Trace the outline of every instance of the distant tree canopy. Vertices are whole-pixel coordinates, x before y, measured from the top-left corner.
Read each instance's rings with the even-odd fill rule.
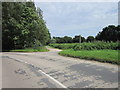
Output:
[[[80,43],[87,42],[102,41],[114,41],[112,42],[120,41],[120,25],[116,26],[114,25],[110,25],[104,28],[103,29],[102,31],[98,33],[95,37],[93,36],[89,36],[85,39],[83,36],[77,35],[73,37],[73,38],[68,36],[60,37],[52,37],[54,38],[50,41],[53,43],[78,43],[82,42]]]
[[[47,29],[44,19],[43,21],[42,11],[39,7],[36,11],[36,8],[34,4],[34,2],[3,2],[2,5],[2,37],[2,49],[14,49],[23,48],[32,47],[40,45],[45,45],[50,39],[50,34],[48,28]]]
[[[88,36],[86,40],[87,42],[91,42],[95,41],[95,38],[92,36]]]
[[[59,43],[72,43],[72,37],[65,36],[63,37],[53,37],[54,42]]]
[[[79,35],[76,35],[73,39],[73,43],[77,43],[82,42],[80,43],[85,42],[85,38]]]
[[[77,35],[73,38],[68,36],[60,37],[53,37],[53,38],[51,42],[54,43],[79,43],[81,39],[81,42],[85,42],[85,38],[81,36],[78,35],[77,37]]]
[[[115,41],[113,42],[120,40],[120,25],[116,26],[112,25],[108,25],[110,26],[103,28],[102,32],[99,32],[96,37],[96,40],[100,40],[103,41],[101,40],[106,41]]]

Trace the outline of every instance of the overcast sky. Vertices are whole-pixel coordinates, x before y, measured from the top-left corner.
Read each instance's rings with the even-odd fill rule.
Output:
[[[81,35],[85,37],[92,35],[92,36],[96,36],[97,33],[102,30],[103,27],[110,25],[117,25],[118,23],[118,3],[116,2],[35,2],[36,6],[41,8],[43,12],[43,16],[47,26],[52,36],[66,36],[64,35],[70,36]]]

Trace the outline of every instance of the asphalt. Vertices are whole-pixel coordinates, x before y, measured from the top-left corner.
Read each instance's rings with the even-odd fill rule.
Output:
[[[19,52],[3,52],[2,56],[2,87],[5,88],[118,88],[118,66],[116,65],[94,61],[80,59],[67,57],[62,56],[58,55],[58,52],[62,50],[50,48],[49,47],[50,51],[48,52],[35,52],[31,53]]]

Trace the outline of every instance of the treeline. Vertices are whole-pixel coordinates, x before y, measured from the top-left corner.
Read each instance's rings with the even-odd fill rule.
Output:
[[[60,37],[53,37],[51,42],[54,43],[78,43],[82,42],[80,43],[84,42],[88,42],[101,41],[110,42],[111,41],[115,42],[120,40],[120,25],[116,26],[114,25],[110,25],[102,29],[102,31],[98,33],[95,37],[91,36],[89,36],[85,39],[83,36],[79,35],[77,35],[74,37],[73,38],[68,36]]]
[[[36,47],[42,45],[46,45],[50,40],[50,34],[48,28],[47,28],[44,20],[43,19],[42,13],[43,13],[41,9],[39,8],[36,9],[34,2],[3,2],[2,5],[2,49],[19,49],[31,47]]]

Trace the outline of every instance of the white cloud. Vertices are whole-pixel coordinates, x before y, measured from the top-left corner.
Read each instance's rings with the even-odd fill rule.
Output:
[[[77,3],[73,2],[55,3],[50,3],[46,2],[48,3],[36,3],[36,5],[40,7],[43,11],[44,15],[44,19],[46,20],[48,28],[49,28],[52,34],[53,35],[57,36],[58,35],[63,35],[69,33],[67,34],[73,35],[77,33],[82,33],[86,38],[87,33],[88,35],[90,34],[94,35],[98,32],[104,27],[110,24],[114,24],[117,25],[118,19],[117,3],[113,2],[110,3],[106,2],[81,2]],[[83,31],[84,29],[84,33]]]

